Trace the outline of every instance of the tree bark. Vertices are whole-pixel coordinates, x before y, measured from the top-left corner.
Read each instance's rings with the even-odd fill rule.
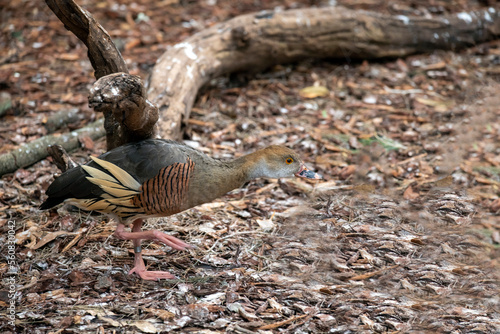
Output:
[[[339,7],[328,7],[291,10],[280,12],[264,12],[239,16],[204,30],[171,47],[159,60],[153,69],[148,84],[148,98],[160,107],[159,129],[161,137],[179,139],[182,121],[187,120],[199,89],[212,79],[221,75],[238,71],[259,71],[273,65],[292,62],[307,58],[365,58],[403,57],[418,52],[430,52],[437,49],[449,50],[470,46],[496,38],[500,32],[500,15],[498,10],[491,8],[476,12],[456,14],[432,18],[392,16],[365,11],[355,11]]]

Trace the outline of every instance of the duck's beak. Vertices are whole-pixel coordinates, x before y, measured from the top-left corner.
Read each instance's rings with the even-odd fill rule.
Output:
[[[315,179],[319,180],[324,178],[319,174],[315,172],[308,169],[307,168],[304,164],[302,164],[299,170],[295,175],[297,177],[311,179]]]

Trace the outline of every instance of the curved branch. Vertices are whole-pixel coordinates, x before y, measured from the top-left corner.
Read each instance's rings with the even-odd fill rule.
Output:
[[[433,18],[428,18],[385,15],[366,11],[355,11],[339,7],[328,7],[291,10],[277,13],[267,12],[238,16],[226,22],[215,25],[188,38],[183,42],[175,45],[162,55],[153,69],[149,82],[148,98],[160,107],[160,115],[159,126],[162,137],[179,138],[181,123],[188,118],[199,88],[217,76],[237,71],[258,71],[273,65],[296,61],[307,58],[365,58],[402,57],[418,52],[428,52],[438,49],[453,49],[465,47],[490,40],[498,36],[500,32],[500,15],[498,10],[492,8],[476,12]]]

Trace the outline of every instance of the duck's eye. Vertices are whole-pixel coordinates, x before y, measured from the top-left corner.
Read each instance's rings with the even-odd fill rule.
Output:
[[[290,157],[286,159],[286,163],[289,164],[293,163],[294,159],[293,161],[293,158]]]

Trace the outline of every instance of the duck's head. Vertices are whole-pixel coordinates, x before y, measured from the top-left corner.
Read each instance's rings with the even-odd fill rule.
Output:
[[[273,145],[257,152],[253,160],[254,164],[252,173],[254,177],[283,178],[293,177],[293,176],[310,179],[322,179],[322,176],[308,169],[298,155],[292,150],[286,147],[278,145]]]

